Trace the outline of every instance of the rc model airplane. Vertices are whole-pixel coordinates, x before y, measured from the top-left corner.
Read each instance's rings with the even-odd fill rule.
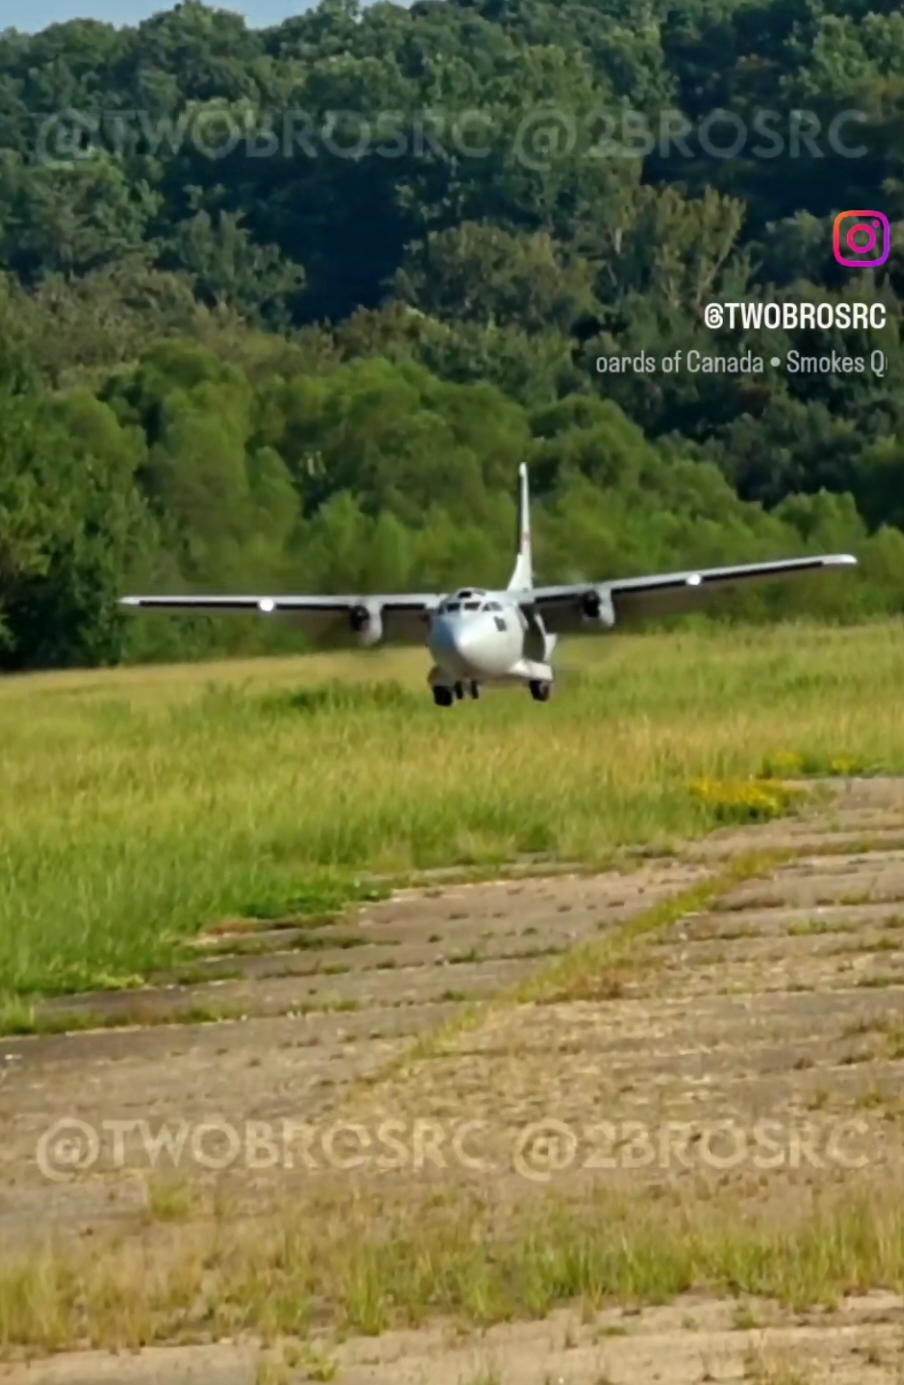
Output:
[[[548,586],[534,586],[527,467],[520,466],[520,545],[511,579],[503,592],[469,588],[451,594],[228,596],[126,596],[121,603],[129,607],[207,611],[257,611],[265,615],[288,613],[313,639],[348,636],[361,645],[373,646],[383,639],[396,643],[425,643],[435,662],[427,678],[437,706],[448,707],[467,693],[476,698],[484,684],[526,684],[536,702],[548,701],[554,682],[552,658],[559,635],[606,631],[627,620],[690,612],[705,607],[714,592],[831,569],[856,567],[856,557],[846,554],[805,557],[738,566],[696,570],[607,581]]]

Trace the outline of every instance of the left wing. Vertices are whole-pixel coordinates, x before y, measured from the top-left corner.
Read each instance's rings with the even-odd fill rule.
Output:
[[[187,595],[183,596],[128,596],[121,599],[121,605],[143,609],[216,613],[256,612],[264,615],[285,614],[315,642],[375,644],[382,639],[395,643],[422,643],[428,634],[431,613],[442,598],[435,594],[406,594],[402,595],[270,596],[265,595],[229,596]]]
[[[727,567],[694,570],[604,582],[541,587],[513,594],[525,611],[533,611],[542,616],[545,627],[551,633],[574,633],[581,630],[608,628],[622,621],[687,613],[705,609],[717,592],[834,569],[857,567],[857,558],[848,554],[836,554]]]

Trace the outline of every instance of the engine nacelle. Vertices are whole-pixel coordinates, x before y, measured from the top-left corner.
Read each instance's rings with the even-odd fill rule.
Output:
[[[378,643],[382,637],[383,631],[383,624],[380,603],[373,601],[367,601],[355,606],[350,613],[350,622],[352,630],[358,637],[359,643],[368,648]]]
[[[614,627],[616,620],[614,605],[610,591],[605,588],[593,588],[584,595],[581,602],[581,614],[582,624],[599,626],[608,629]]]

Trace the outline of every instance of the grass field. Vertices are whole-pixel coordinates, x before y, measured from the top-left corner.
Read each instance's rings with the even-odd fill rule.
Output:
[[[29,1353],[159,1344],[160,1379],[214,1345],[223,1371],[201,1364],[194,1378],[278,1385],[301,1379],[371,1380],[508,1385],[509,1381],[686,1385],[729,1376],[761,1385],[893,1385],[904,1377],[899,1295],[904,1285],[904,1107],[899,1096],[904,982],[904,780],[904,747],[902,630],[893,623],[857,628],[690,629],[567,647],[563,683],[548,707],[512,691],[443,711],[431,705],[420,651],[28,677],[0,686],[4,762],[0,886],[0,1359],[27,1385]],[[528,854],[616,866],[474,884],[442,878],[331,922],[324,916],[423,867],[487,867]],[[395,1171],[356,1155],[379,1145],[384,1120],[397,1130],[465,1128],[486,1165],[420,1162],[414,1133]],[[749,1365],[771,1314],[794,1361],[783,1376]],[[794,811],[801,778],[813,796],[799,820],[687,845],[721,823],[744,824]],[[726,1127],[746,1136],[764,1121],[775,1136],[766,1158],[724,1144]],[[500,1328],[501,1365],[468,1366],[462,1354]],[[193,1136],[230,1129],[240,1151],[227,1167]],[[312,1135],[313,1163],[275,1143],[286,1122]],[[353,1158],[328,1162],[326,1136],[357,1130]],[[263,1344],[258,1373],[238,1374],[238,1340]],[[41,994],[98,986],[132,992],[41,1000]],[[53,1378],[83,1382],[86,1363],[71,1358]],[[546,1137],[557,1130],[576,1141],[572,1163]],[[161,1132],[193,1132],[176,1154]],[[828,775],[875,775],[831,789]],[[561,1341],[554,1313],[571,1314]]]
[[[904,770],[904,630],[890,623],[838,630],[814,626],[680,632],[579,644],[566,649],[567,672],[552,704],[537,707],[525,693],[492,694],[447,713],[433,707],[426,686],[422,651],[11,678],[0,689],[3,774],[0,792],[0,993],[60,992],[91,985],[124,985],[175,958],[183,941],[219,917],[284,915],[328,909],[366,890],[365,876],[427,867],[492,863],[530,852],[599,861],[623,844],[661,846],[709,829],[733,794],[744,811],[738,782],[779,767],[825,772],[833,764],[865,770]],[[698,781],[711,781],[709,795],[693,791]]]

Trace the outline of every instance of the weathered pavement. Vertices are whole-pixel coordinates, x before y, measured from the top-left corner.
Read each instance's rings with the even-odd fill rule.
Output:
[[[248,1197],[269,1200],[298,1183],[299,1169],[249,1159],[247,1145],[219,1156],[216,1127],[246,1133],[250,1122],[276,1133],[295,1121],[326,1129],[341,1117],[370,1132],[388,1118],[406,1126],[470,1124],[469,1160],[424,1160],[423,1178],[492,1176],[517,1194],[601,1179],[628,1190],[653,1184],[717,1186],[776,1212],[824,1184],[860,1188],[898,1178],[904,1149],[904,784],[874,780],[844,783],[830,803],[802,819],[718,834],[677,861],[651,862],[624,874],[556,876],[413,892],[317,930],[316,947],[301,929],[256,935],[257,953],[240,956],[228,934],[198,965],[228,978],[136,996],[85,997],[73,1007],[91,1015],[106,1006],[131,1006],[136,1028],[0,1042],[0,1232],[4,1245],[25,1245],[49,1228],[70,1232],[128,1219],[145,1204],[150,1166],[146,1132],[210,1127],[204,1142],[184,1146],[178,1173],[202,1184],[230,1180]],[[735,1306],[697,1301],[629,1316],[602,1314],[585,1324],[566,1313],[546,1322],[497,1328],[478,1340],[438,1328],[331,1347],[343,1385],[468,1382],[497,1373],[501,1382],[640,1385],[708,1380],[779,1380],[789,1361],[805,1381],[897,1382],[902,1366],[901,1304],[889,1295],[875,1295],[802,1320],[778,1314],[772,1326],[738,1327]],[[795,853],[770,876],[739,884],[708,908],[649,935],[604,1001],[497,1007],[404,1074],[391,1066],[418,1036],[530,975],[579,942],[605,937],[649,907],[686,889],[737,855],[777,848]],[[66,1357],[0,1378],[34,1385],[195,1380],[240,1385],[264,1378],[255,1346],[217,1345],[119,1359]],[[91,1167],[67,1177],[67,1162],[84,1151],[47,1134],[74,1120],[98,1138]],[[247,1019],[210,1025],[162,1024],[167,1014],[210,1005],[212,998]],[[752,1142],[765,1121],[778,1163],[755,1162]],[[558,1146],[533,1137],[551,1122]],[[758,1304],[754,1317],[768,1324],[771,1310]]]

